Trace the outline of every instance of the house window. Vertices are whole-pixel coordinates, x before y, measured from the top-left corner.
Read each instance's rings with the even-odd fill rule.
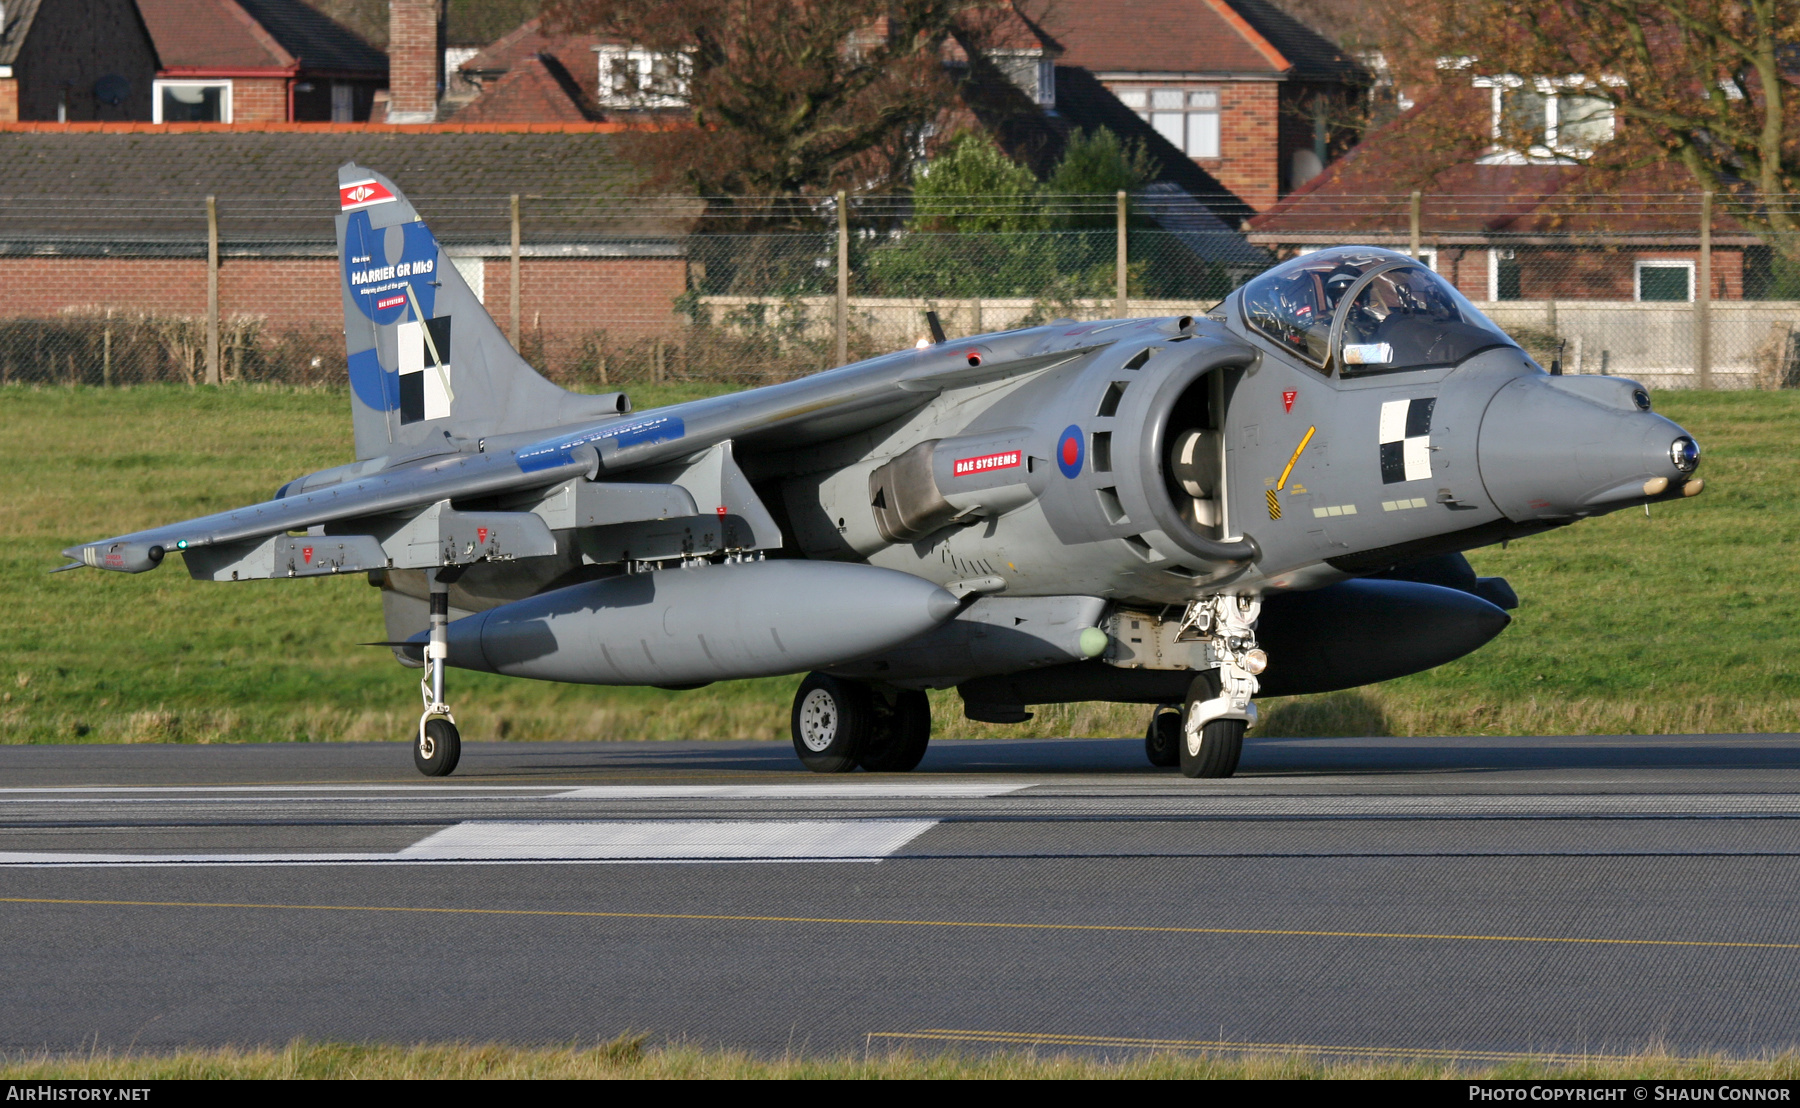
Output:
[[[1492,89],[1492,137],[1511,146],[1523,145],[1526,156],[1551,157],[1557,154],[1585,156],[1615,136],[1615,117],[1612,103],[1607,98],[1562,89],[1563,82],[1540,79],[1530,82],[1511,76],[1476,80],[1475,86]]]
[[[1212,159],[1220,157],[1220,100],[1218,91],[1168,88],[1120,89],[1117,97],[1173,144],[1194,159]]]
[[[679,108],[687,105],[687,76],[691,68],[691,61],[685,55],[654,52],[635,47],[596,46],[599,71],[598,100],[602,105],[629,108]]]
[[[1054,62],[1037,51],[1021,52],[993,51],[989,56],[1010,83],[1017,87],[1040,106],[1048,108],[1055,106]]]
[[[1636,262],[1636,300],[1641,301],[1664,301],[1687,302],[1693,299],[1694,262],[1682,260],[1654,260]]]
[[[342,83],[333,83],[330,88],[331,96],[331,122],[355,122],[354,99],[354,86]]]
[[[1491,300],[1522,300],[1522,270],[1515,251],[1511,249],[1494,249],[1489,251],[1489,283]]]
[[[232,123],[232,84],[230,80],[207,81],[180,81],[158,80],[154,82],[153,103],[153,123],[192,122]]]

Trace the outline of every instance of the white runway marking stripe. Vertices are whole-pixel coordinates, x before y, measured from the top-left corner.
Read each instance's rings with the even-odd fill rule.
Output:
[[[588,799],[728,798],[742,799],[979,798],[1007,795],[1033,787],[1031,783],[883,782],[853,782],[822,784],[679,786],[671,785],[611,785],[583,787],[556,794],[559,798]]]
[[[528,792],[544,798],[611,799],[627,800],[713,798],[737,799],[980,798],[1006,795],[1034,787],[1036,782],[1006,783],[922,781],[914,782],[877,781],[871,782],[717,785],[602,785],[598,786],[542,785],[422,785],[170,786],[60,786],[0,789],[0,800],[9,802],[152,801],[182,801],[214,799],[193,794],[305,794],[307,799],[319,799],[321,793],[362,794],[368,799],[489,799],[510,798]]]
[[[438,832],[395,853],[359,853],[101,854],[45,852],[0,852],[0,867],[69,867],[273,865],[463,863],[874,861],[894,854],[936,824],[936,820],[875,820],[867,821],[668,821],[461,823]]]
[[[522,823],[465,823],[447,828],[400,852],[406,859],[510,859],[544,857],[594,859],[830,859],[887,857],[936,824],[936,820],[891,820],[887,821],[753,821]]]

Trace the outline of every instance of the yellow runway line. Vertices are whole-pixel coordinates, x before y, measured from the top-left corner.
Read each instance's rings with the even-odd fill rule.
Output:
[[[293,904],[242,902],[191,902],[56,898],[0,897],[0,904],[174,908],[326,912],[395,913],[548,918],[878,926],[959,929],[1028,930],[1098,933],[1169,934],[1264,937],[1286,937],[1621,946],[1783,950],[1800,950],[1800,943],[1739,941],[1392,932],[1256,928],[1195,927],[1151,925],[821,917],[793,917],[761,915],[529,909]]]
[[[1369,1046],[1137,1038],[1071,1034],[941,1029],[927,1029],[910,1032],[871,1032],[867,1039],[921,1040],[1019,1046],[1055,1046],[1118,1047],[1152,1050],[1218,1051],[1236,1053],[1346,1056],[1371,1059],[1399,1059],[1425,1061],[1541,1062],[1558,1063],[1604,1062],[1621,1063],[1636,1060],[1628,1056]]]

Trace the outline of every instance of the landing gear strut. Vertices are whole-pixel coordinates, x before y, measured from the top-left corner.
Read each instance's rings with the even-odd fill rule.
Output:
[[[444,680],[448,654],[447,631],[449,608],[447,575],[441,570],[431,575],[429,605],[429,638],[425,652],[425,669],[420,683],[424,710],[419,721],[414,756],[415,766],[423,775],[435,777],[447,776],[455,770],[460,757],[460,736],[453,715],[444,700]]]
[[[1254,625],[1260,613],[1260,601],[1249,597],[1216,596],[1193,604],[1183,622],[1209,641],[1218,669],[1200,673],[1191,684],[1183,712],[1179,760],[1183,775],[1190,777],[1222,778],[1232,776],[1240,758],[1244,733],[1256,718],[1256,707],[1251,701],[1260,687],[1256,676],[1267,667],[1267,655],[1257,646]]]

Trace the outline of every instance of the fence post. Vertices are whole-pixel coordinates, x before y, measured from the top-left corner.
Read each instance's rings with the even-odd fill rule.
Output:
[[[1696,346],[1696,364],[1699,388],[1708,389],[1712,387],[1710,323],[1712,292],[1712,259],[1711,246],[1714,191],[1709,190],[1702,193],[1699,250],[1695,296]]]
[[[1115,316],[1122,319],[1128,315],[1128,271],[1127,192],[1120,189],[1116,195],[1116,279]]]
[[[1411,192],[1409,203],[1409,256],[1415,260],[1419,259],[1421,251],[1421,221],[1422,193],[1419,189]]]
[[[205,382],[210,385],[221,384],[219,305],[219,264],[216,196],[208,194],[205,199],[208,239],[207,272],[206,345]]]
[[[521,239],[519,194],[510,195],[510,338],[516,350],[520,347],[521,298]]]
[[[112,367],[112,335],[111,322],[113,315],[113,309],[109,307],[106,311],[106,320],[103,333],[103,350],[102,383],[103,387],[111,388],[113,382]]]
[[[837,221],[837,264],[834,325],[836,365],[846,364],[848,360],[848,306],[849,274],[848,247],[849,243],[847,191],[839,190],[836,195]]]

